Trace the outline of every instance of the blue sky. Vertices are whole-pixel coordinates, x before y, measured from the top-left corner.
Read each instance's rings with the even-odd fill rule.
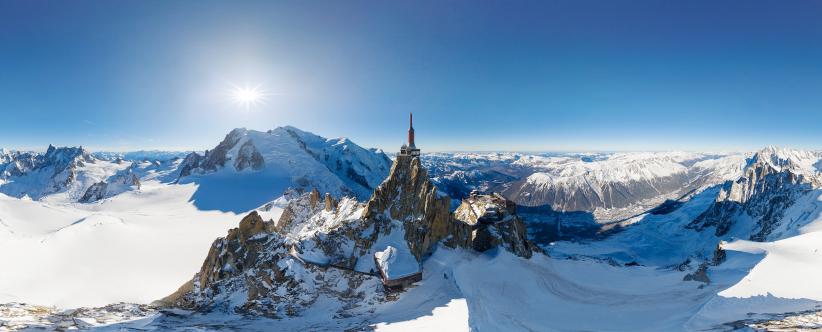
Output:
[[[201,1],[0,1],[0,147],[42,149],[49,145],[83,145],[97,150],[172,149],[201,149],[213,147],[233,127],[265,130],[288,124],[328,137],[348,136],[360,145],[395,150],[404,141],[408,112],[415,112],[418,145],[425,150],[540,150],[544,151],[639,150],[752,150],[768,144],[817,149],[822,145],[822,1],[424,1],[420,2],[300,1],[223,2]],[[229,102],[230,84],[260,84],[270,93],[265,104],[246,109]]]

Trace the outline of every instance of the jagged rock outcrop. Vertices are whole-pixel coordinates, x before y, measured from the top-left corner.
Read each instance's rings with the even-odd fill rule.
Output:
[[[280,216],[274,227],[274,230],[284,235],[292,232],[292,225],[296,223],[304,223],[317,215],[323,209],[320,205],[320,192],[315,188],[309,192],[302,194],[298,194],[290,200]],[[293,192],[291,195],[295,196]]]
[[[452,234],[452,238],[464,246],[469,247],[481,252],[500,246],[519,256],[530,258],[534,251],[539,251],[538,247],[528,242],[525,224],[516,213],[516,204],[497,194],[491,195],[473,195],[463,200],[461,205],[454,212],[455,221],[463,223],[465,227],[455,226],[459,231]]]
[[[331,212],[336,207],[337,203],[331,196],[329,192],[325,194],[324,203],[324,210],[327,212]]]
[[[784,215],[785,210],[795,203],[797,198],[813,189],[817,180],[800,173],[801,169],[789,159],[782,159],[774,155],[773,151],[766,149],[756,154],[750,159],[742,177],[735,181],[727,181],[721,186],[715,202],[710,207],[686,227],[702,231],[709,227],[715,227],[715,235],[719,237],[727,235],[738,222],[749,218],[755,222],[750,231],[749,239],[756,241],[765,241],[782,219]]]
[[[373,222],[376,228],[383,230],[388,230],[390,221],[397,221],[402,224],[404,231],[404,237],[407,242],[412,254],[421,262],[423,255],[430,253],[434,245],[440,240],[446,237],[453,226],[449,209],[451,198],[439,192],[429,179],[426,170],[421,166],[419,158],[403,156],[397,156],[388,177],[375,191],[371,198],[367,203],[362,218],[367,221]],[[367,241],[360,248],[365,249]]]
[[[263,157],[251,141],[247,141],[241,145],[237,154],[237,158],[234,163],[234,168],[241,171],[248,168],[254,170],[261,170],[265,165]]]
[[[131,164],[133,165],[121,171],[110,177],[105,181],[100,181],[89,186],[79,200],[79,202],[89,203],[97,201],[107,197],[115,195],[131,189],[139,190],[141,186],[139,177],[135,172],[136,164]]]
[[[134,165],[125,170],[116,174],[110,178],[109,178],[108,182],[114,185],[131,186],[135,187],[138,191],[141,187],[140,177],[134,172]]]
[[[178,179],[184,177],[191,175],[192,171],[200,167],[200,164],[204,158],[196,152],[192,152],[186,156],[183,160],[179,166],[180,171]]]
[[[45,153],[18,152],[12,153],[6,153],[0,165],[0,180],[12,180],[0,187],[0,191],[8,195],[18,197],[28,196],[35,199],[51,194],[68,190],[74,184],[78,177],[78,169],[88,164],[96,163],[96,159],[87,151],[81,147],[56,147],[50,145]]]
[[[200,270],[193,279],[182,286],[173,294],[155,303],[160,306],[171,306],[195,310],[216,310],[254,314],[274,318],[299,315],[305,308],[313,304],[318,298],[339,301],[343,304],[338,314],[344,315],[346,310],[352,310],[365,301],[380,301],[383,297],[377,290],[379,283],[375,277],[341,269],[327,268],[301,262],[298,257],[289,253],[293,245],[286,241],[286,237],[275,231],[273,223],[264,221],[255,211],[241,220],[238,228],[230,230],[225,238],[217,239],[213,244]]]
[[[288,191],[289,200],[277,222],[265,221],[256,211],[243,218],[238,228],[230,230],[227,236],[214,242],[200,271],[175,293],[162,300],[158,304],[198,310],[230,310],[276,317],[297,315],[321,296],[326,300],[341,301],[343,310],[352,310],[365,301],[384,301],[383,286],[376,272],[375,253],[389,251],[400,261],[418,265],[439,241],[446,239],[449,245],[470,248],[500,246],[521,256],[530,257],[534,248],[525,238],[525,228],[513,209],[502,212],[500,220],[476,228],[466,221],[454,219],[449,211],[450,198],[438,192],[429,180],[417,157],[399,156],[393,165],[389,177],[376,189],[369,202],[361,203],[348,196],[335,201],[329,193],[322,198],[317,188],[300,194]]]
[[[714,252],[714,254],[711,262],[713,266],[719,265],[724,262],[727,257],[726,251],[722,248],[722,243],[718,244]]]
[[[104,198],[106,194],[107,184],[104,180],[91,185],[85,192],[79,201],[82,202],[91,202],[99,200]]]
[[[387,179],[377,188],[369,201],[364,204],[348,197],[336,202],[329,193],[321,203],[320,192],[315,189],[288,203],[275,227],[280,234],[288,234],[292,237],[309,238],[311,245],[304,250],[312,250],[311,257],[319,257],[326,264],[368,273],[375,271],[373,253],[384,250],[389,245],[399,248],[398,255],[412,255],[416,261],[421,262],[424,256],[432,251],[435,244],[449,235],[459,223],[453,222],[449,210],[450,198],[440,194],[428,179],[426,170],[421,166],[418,158],[399,157],[395,162]],[[305,243],[296,243],[296,248],[302,252]]]

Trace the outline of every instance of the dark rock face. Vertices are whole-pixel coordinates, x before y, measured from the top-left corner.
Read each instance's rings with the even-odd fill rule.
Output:
[[[97,201],[104,198],[106,193],[107,183],[103,181],[92,184],[88,189],[87,189],[79,201],[82,202],[90,202]]]
[[[521,257],[530,258],[535,251],[539,251],[538,247],[532,244],[527,238],[527,230],[524,222],[516,213],[516,204],[497,194],[487,195],[471,196],[463,200],[461,205],[454,211],[454,220],[459,225],[453,228],[458,230],[450,235],[461,245],[481,252],[497,247],[501,247]]]
[[[234,163],[234,168],[240,171],[245,169],[250,168],[254,170],[260,170],[265,167],[265,165],[263,157],[256,148],[251,141],[246,141],[240,148],[237,158]]]
[[[712,260],[712,264],[716,266],[717,265],[719,265],[726,260],[726,253],[724,249],[722,248],[721,244],[718,244],[713,256]]]
[[[243,129],[234,129],[211,151],[206,151],[204,158],[199,167],[207,171],[214,171],[221,167],[224,167],[227,160],[228,151],[232,149],[239,141],[242,137]]]
[[[719,237],[726,235],[733,224],[734,219],[740,216],[744,209],[741,203],[731,201],[718,201],[710,206],[706,211],[701,214],[686,227],[701,231],[708,227],[715,226],[715,235]]]
[[[184,158],[179,167],[180,171],[179,176],[180,178],[185,177],[191,175],[192,170],[199,168],[202,161],[203,157],[195,152],[192,152]]]
[[[206,150],[203,156],[195,152],[188,154],[179,167],[180,171],[179,178],[185,177],[190,175],[196,171],[215,171],[219,168],[224,167],[227,160],[227,153],[241,140],[244,129],[238,128],[233,130],[212,150]],[[252,167],[256,164],[262,165],[262,157],[251,144],[250,147],[245,147],[247,157],[242,161],[235,161],[235,168],[239,162],[238,171],[247,167]]]
[[[707,274],[707,264],[701,264],[695,272],[687,274],[683,279],[683,281],[694,281],[701,282],[706,284],[710,284],[710,280]]]
[[[132,188],[139,190],[141,186],[140,179],[134,172],[136,165],[132,165],[132,166],[115,174],[105,181],[101,181],[88,187],[79,201],[86,203],[94,202],[113,195],[123,192]]]
[[[812,184],[801,175],[795,173],[789,169],[778,170],[769,163],[761,160],[754,159],[746,169],[743,177],[735,181],[728,181],[722,186],[715,202],[703,213],[687,226],[693,229],[702,230],[708,227],[716,226],[715,236],[725,236],[738,219],[748,216],[756,221],[756,227],[749,238],[754,241],[765,241],[782,218],[786,209],[792,205],[798,197],[813,189]]]

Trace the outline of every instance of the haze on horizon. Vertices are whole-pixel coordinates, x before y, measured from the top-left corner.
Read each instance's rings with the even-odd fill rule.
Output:
[[[499,2],[304,2],[128,1],[114,2],[4,1],[0,7],[0,147],[43,150],[48,144],[85,146],[95,150],[181,149],[210,149],[233,128],[242,127],[263,131],[288,124],[327,137],[349,137],[360,145],[394,152],[404,140],[408,113],[414,111],[418,145],[425,151],[483,150],[542,151],[675,150],[725,151],[757,149],[767,145],[820,149],[822,114],[822,3],[813,1],[694,1],[679,3],[652,1],[524,1],[514,4]],[[264,102],[240,106],[232,97],[231,86],[260,86],[265,92]]]

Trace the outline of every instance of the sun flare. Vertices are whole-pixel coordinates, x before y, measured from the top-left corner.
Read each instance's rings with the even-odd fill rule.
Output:
[[[268,94],[259,85],[252,87],[248,85],[242,86],[244,87],[234,85],[230,93],[232,101],[236,104],[248,109],[254,106],[259,105],[264,103]]]

